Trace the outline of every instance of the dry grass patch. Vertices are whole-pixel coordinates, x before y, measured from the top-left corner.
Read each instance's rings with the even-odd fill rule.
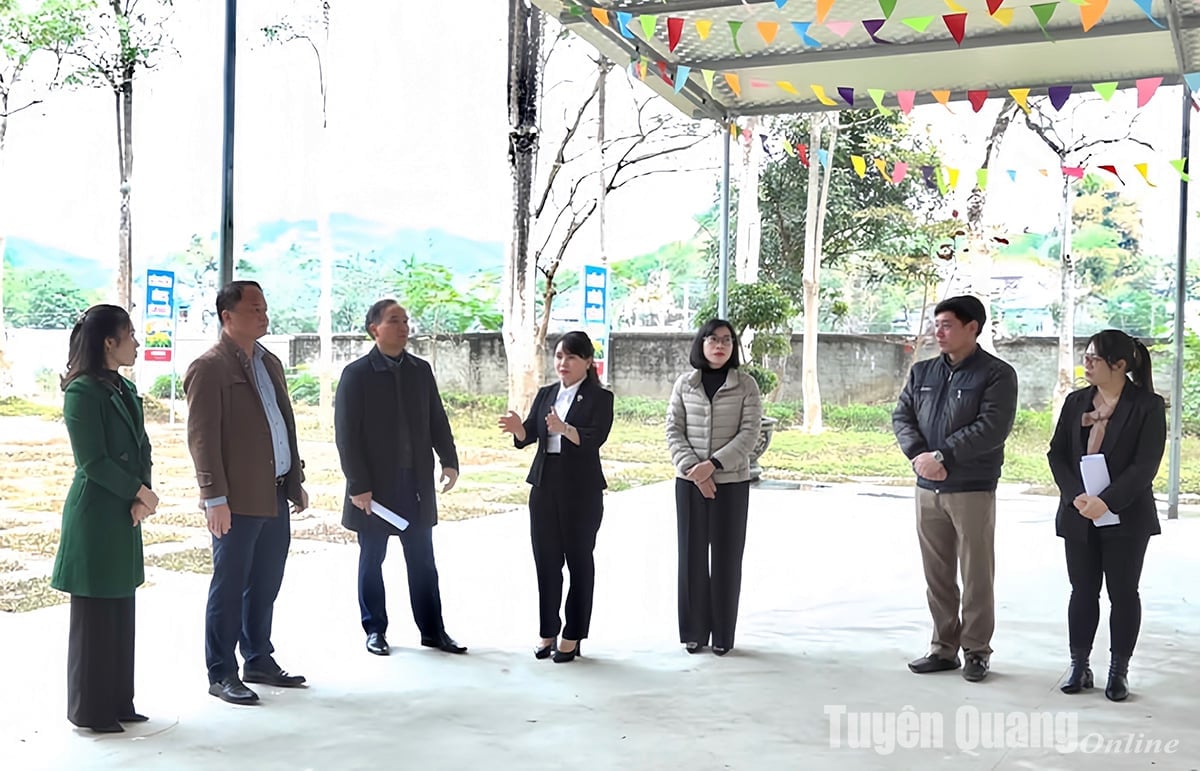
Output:
[[[292,534],[293,540],[297,539],[318,541],[331,543],[344,544],[358,543],[356,533],[345,528],[339,523],[319,522],[300,529],[293,529]]]
[[[9,573],[18,571],[24,569],[24,564],[17,560],[12,560],[0,559],[0,573]]]
[[[69,602],[69,595],[51,588],[48,576],[14,581],[0,581],[0,611],[9,612],[26,612]]]
[[[210,548],[192,548],[185,550],[146,555],[145,562],[146,566],[156,567],[179,572],[189,572],[201,574],[212,574],[212,560]]]

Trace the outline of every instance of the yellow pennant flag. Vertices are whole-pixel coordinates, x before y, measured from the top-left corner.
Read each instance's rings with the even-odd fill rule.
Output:
[[[1148,175],[1148,164],[1146,162],[1134,164],[1135,168],[1150,187],[1158,187],[1150,181]]]
[[[799,92],[791,82],[787,81],[777,81],[776,84],[779,88],[787,93],[794,95],[799,95]]]
[[[795,147],[793,145],[786,137],[782,139],[782,143],[785,150],[789,156],[795,157],[796,155]]]
[[[887,170],[886,161],[877,157],[874,161],[875,166],[881,175],[886,181],[891,182],[891,177],[888,175]]]
[[[952,12],[957,13],[966,13],[967,9],[959,4],[953,0],[945,0],[946,5]]]
[[[1028,104],[1028,99],[1030,92],[1030,88],[1019,88],[1015,89],[1010,89],[1009,93],[1017,104],[1022,108],[1025,113],[1030,113],[1030,108]]]
[[[1007,27],[1011,24],[1014,18],[1014,9],[1010,8],[999,8],[995,13],[990,15],[993,19],[1003,26]]]
[[[698,19],[695,23],[696,29],[701,40],[706,40],[710,33],[713,25],[713,21],[708,19]]]
[[[736,97],[740,98],[741,94],[740,78],[735,73],[723,73],[723,77]]]
[[[951,188],[956,188],[958,183],[959,175],[959,169],[947,167],[946,170],[948,174],[948,186]]]
[[[860,178],[864,178],[866,171],[866,164],[865,160],[862,156],[852,155],[851,158],[852,164],[855,171]]]
[[[823,104],[827,106],[835,106],[836,102],[827,95],[822,85],[811,84],[810,87],[817,99]]]

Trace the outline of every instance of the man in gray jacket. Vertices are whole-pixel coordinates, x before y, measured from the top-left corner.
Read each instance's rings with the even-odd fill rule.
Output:
[[[934,625],[929,654],[908,664],[911,671],[922,674],[959,668],[958,650],[965,655],[964,678],[975,683],[987,677],[992,650],[990,644],[995,624],[993,583],[994,569],[995,493],[1004,458],[1004,444],[1013,426],[1017,400],[1017,378],[1013,367],[979,347],[977,338],[987,316],[982,302],[971,295],[948,298],[935,307],[935,336],[942,355],[914,364],[893,415],[893,428],[902,451],[910,459],[917,478],[915,499],[918,536],[927,586],[927,598]],[[961,614],[958,575],[960,563],[962,575]]]

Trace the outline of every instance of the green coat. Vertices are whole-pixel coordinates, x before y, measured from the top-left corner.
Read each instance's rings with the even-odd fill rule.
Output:
[[[86,375],[73,380],[65,391],[63,412],[77,469],[64,506],[60,540],[51,582],[53,588],[76,595],[98,598],[120,598],[132,596],[136,588],[144,582],[144,569],[141,527],[132,525],[131,508],[141,485],[151,485],[151,448],[145,429],[142,402],[132,382],[122,379],[133,398],[135,408],[132,415],[119,393],[110,385]]]

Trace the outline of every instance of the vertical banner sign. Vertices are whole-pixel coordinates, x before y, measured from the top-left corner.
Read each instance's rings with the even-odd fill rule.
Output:
[[[595,347],[595,363],[599,377],[602,383],[608,384],[607,351],[609,344],[609,328],[607,308],[607,291],[608,271],[607,267],[587,265],[584,270],[583,312],[582,316],[585,328]]]
[[[174,336],[174,298],[175,276],[173,271],[149,269],[147,273],[146,285],[147,293],[144,315],[144,360],[155,362],[170,362],[173,358]]]

